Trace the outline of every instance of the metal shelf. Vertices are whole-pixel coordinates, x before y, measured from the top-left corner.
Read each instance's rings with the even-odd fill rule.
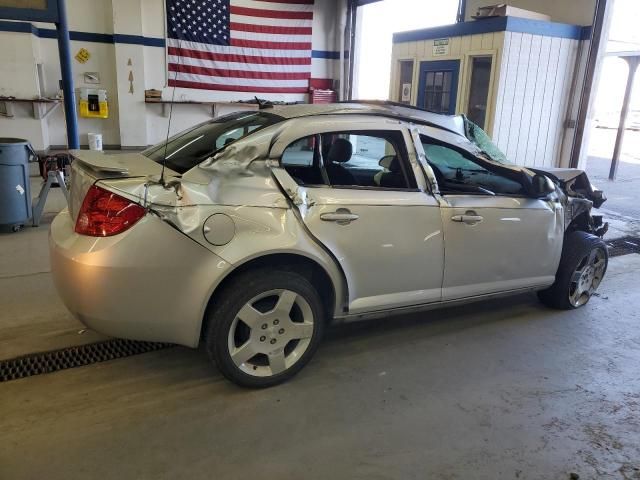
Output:
[[[181,101],[159,100],[153,100],[145,99],[145,104],[159,104],[162,108],[162,116],[166,118],[169,116],[169,110],[171,105],[202,105],[208,107],[210,110],[211,117],[217,117],[217,112],[219,106],[241,106],[244,108],[254,110],[258,110],[259,106],[256,104],[240,102],[213,102],[191,101]]]
[[[8,118],[14,118],[14,103],[31,103],[33,110],[33,118],[39,120],[45,119],[48,116],[62,103],[62,99],[27,99],[7,97],[0,97],[0,104],[4,106],[4,111],[1,115]]]

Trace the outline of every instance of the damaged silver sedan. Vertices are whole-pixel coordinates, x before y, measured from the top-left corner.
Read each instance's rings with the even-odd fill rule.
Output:
[[[387,103],[355,103],[318,106],[304,105],[275,107],[225,116],[197,126],[139,154],[106,155],[95,152],[73,152],[71,205],[54,219],[50,235],[51,262],[56,286],[68,309],[86,326],[115,337],[180,344],[196,348],[202,341],[225,377],[243,386],[264,387],[284,381],[302,369],[315,352],[329,319],[348,320],[405,312],[533,290],[546,305],[566,309],[582,307],[594,293],[607,270],[607,248],[601,238],[607,227],[590,210],[605,201],[602,193],[592,187],[583,171],[567,169],[535,170],[509,164],[483,131],[461,116],[444,116]]]

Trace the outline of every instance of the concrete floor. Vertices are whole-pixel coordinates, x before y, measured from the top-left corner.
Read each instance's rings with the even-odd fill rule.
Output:
[[[51,189],[48,197],[40,227],[25,226],[22,230],[16,233],[0,233],[0,305],[3,309],[0,313],[0,360],[31,353],[50,350],[97,341],[106,337],[91,331],[84,331],[84,326],[74,319],[64,306],[58,296],[51,279],[47,239],[49,226],[56,213],[66,206],[63,194],[59,189]],[[42,181],[39,177],[31,176],[31,190],[34,197],[38,195]],[[34,163],[30,167],[37,167]]]
[[[298,377],[283,386],[261,391],[241,390],[223,379],[202,352],[177,347],[162,351],[0,384],[0,479],[165,479],[328,478],[427,479],[564,479],[573,471],[583,478],[640,478],[640,336],[638,320],[640,254],[614,258],[600,294],[585,308],[571,313],[546,310],[530,295],[422,314],[333,327],[316,357]]]
[[[243,390],[224,380],[202,352],[178,347],[119,360],[0,384],[0,479],[168,479],[325,478],[408,479],[566,479],[573,471],[583,479],[640,479],[640,354],[639,305],[640,254],[613,258],[599,296],[577,312],[559,312],[543,308],[532,294],[414,315],[332,327],[313,361],[293,381],[275,388],[258,391]],[[45,225],[0,238],[0,359],[101,339],[95,332],[78,333],[83,328],[66,311],[54,292],[49,271]]]

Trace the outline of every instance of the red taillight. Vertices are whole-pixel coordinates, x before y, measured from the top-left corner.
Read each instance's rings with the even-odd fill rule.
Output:
[[[127,199],[94,185],[90,187],[83,201],[75,226],[75,232],[84,235],[102,237],[111,236],[124,232],[144,216],[146,210],[139,205]]]

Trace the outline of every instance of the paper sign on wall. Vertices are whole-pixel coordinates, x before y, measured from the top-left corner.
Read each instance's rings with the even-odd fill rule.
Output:
[[[443,38],[441,39],[435,39],[433,44],[433,48],[432,52],[433,56],[444,56],[449,55],[449,38]]]
[[[401,97],[401,101],[404,102],[410,102],[411,92],[411,83],[404,83],[403,85],[402,83]]]
[[[90,56],[90,55],[89,51],[84,48],[81,48],[76,54],[74,58],[80,63],[84,64],[85,63],[89,60]]]

